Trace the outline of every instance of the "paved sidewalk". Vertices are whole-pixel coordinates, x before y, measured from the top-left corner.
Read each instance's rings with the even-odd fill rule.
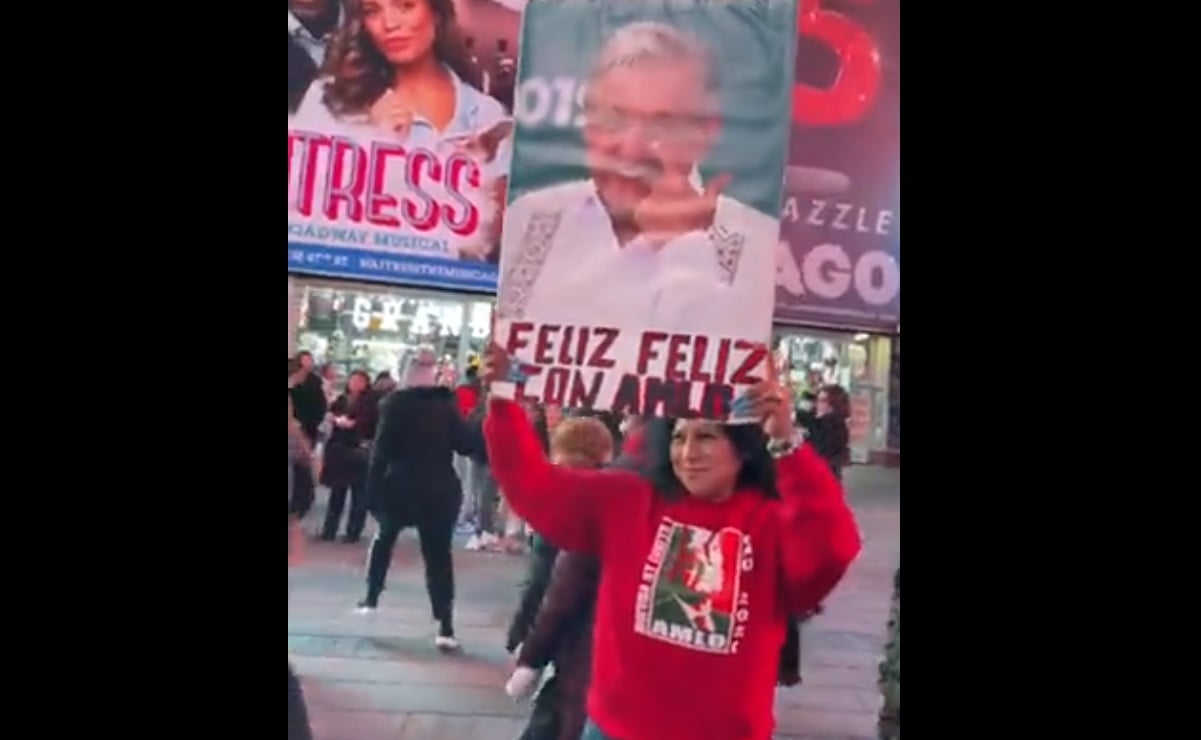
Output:
[[[520,733],[526,708],[510,701],[501,689],[510,669],[503,648],[505,629],[513,608],[524,561],[512,556],[456,550],[456,627],[465,649],[462,656],[444,657],[432,648],[433,631],[415,536],[408,532],[397,546],[388,589],[375,616],[353,614],[352,605],[361,596],[366,545],[309,544],[306,563],[289,573],[289,654],[303,680],[316,740],[510,740]],[[879,695],[875,686],[876,664],[882,650],[892,573],[899,558],[899,471],[855,466],[848,471],[847,482],[866,539],[865,551],[827,603],[825,613],[808,624],[803,640],[803,686],[779,691],[777,702],[778,736],[781,740],[838,740],[874,738]],[[321,512],[312,513],[309,522],[318,522]]]

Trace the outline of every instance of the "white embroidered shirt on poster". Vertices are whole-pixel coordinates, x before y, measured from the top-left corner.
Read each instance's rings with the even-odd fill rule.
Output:
[[[425,118],[418,116],[405,133],[391,132],[372,125],[365,116],[336,118],[323,103],[324,89],[330,78],[319,79],[311,85],[295,114],[289,117],[289,130],[302,130],[349,137],[369,152],[372,142],[394,141],[410,149],[423,148],[435,153],[443,160],[462,148],[458,145],[469,137],[508,119],[508,114],[499,102],[466,83],[447,67],[454,85],[455,107],[453,117],[444,131],[440,131]],[[385,231],[398,235],[423,237],[418,247],[398,250],[457,259],[459,249],[485,237],[488,225],[497,215],[491,192],[497,180],[508,176],[512,148],[511,133],[498,146],[495,156],[488,162],[476,161],[481,171],[480,188],[463,187],[464,193],[480,211],[479,227],[474,234],[464,237],[453,233],[441,222],[431,231],[419,232],[403,221],[398,229],[384,229],[367,223],[353,224],[343,217],[331,223],[317,207],[309,218],[297,213],[293,197],[289,203],[289,222],[368,229],[374,232]],[[407,190],[404,171],[398,162],[389,166],[386,191],[398,200]],[[434,200],[457,210],[462,208],[448,195],[445,186],[427,179],[422,186]],[[317,174],[319,184],[324,181],[326,173],[323,165]],[[292,181],[290,191],[296,186]]]
[[[640,238],[620,247],[591,180],[561,184],[526,194],[509,205],[505,222],[506,246],[502,249],[501,268],[503,288],[500,298],[500,318],[630,329],[651,329],[766,341],[771,332],[779,221],[731,198],[719,196],[713,230],[685,233],[657,250]],[[723,264],[721,250],[731,244],[736,248],[732,258]]]

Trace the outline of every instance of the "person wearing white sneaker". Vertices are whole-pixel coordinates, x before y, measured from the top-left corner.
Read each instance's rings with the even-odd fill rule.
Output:
[[[464,547],[470,551],[489,551],[497,549],[500,542],[500,538],[490,532],[484,531],[471,536]]]
[[[455,652],[461,650],[461,644],[457,638],[452,634],[443,634],[444,628],[442,621],[435,620],[435,626],[438,631],[435,637],[435,646],[440,650],[444,652]]]
[[[506,683],[505,688],[506,694],[516,701],[523,701],[529,698],[537,687],[542,674],[541,670],[534,669],[527,666],[517,666]]]
[[[496,517],[499,499],[498,488],[489,468],[486,453],[482,448],[470,457],[468,467],[469,483],[467,489],[473,498],[472,506],[475,516],[475,527],[472,537],[467,541],[466,549],[474,551],[493,549],[497,545],[496,526]],[[486,409],[487,392],[480,394],[479,402],[476,408],[468,417],[468,425],[473,428],[477,428],[481,425]]]
[[[528,696],[538,686],[543,670],[549,668],[554,675],[541,685],[528,723],[519,740],[578,740],[587,720],[585,705],[591,667],[593,608],[599,576],[599,564],[591,556],[558,552],[554,546],[535,535],[529,574],[519,608],[511,623],[506,646],[517,658],[517,666],[505,689],[514,698]],[[551,434],[550,445],[551,461],[559,466],[595,470],[609,463],[613,457],[614,441],[606,426],[596,418],[573,418],[562,421]]]
[[[384,587],[395,543],[405,527],[417,527],[432,615],[437,623],[436,647],[446,652],[460,649],[453,628],[454,575],[452,542],[455,525],[462,501],[462,485],[453,468],[453,454],[472,455],[483,445],[479,429],[463,420],[450,389],[435,384],[436,355],[430,348],[421,348],[410,358],[403,374],[404,387],[390,394],[381,405],[379,422],[368,468],[367,496],[372,514],[379,523],[379,530],[369,550],[366,597],[357,604],[361,611],[374,611]]]

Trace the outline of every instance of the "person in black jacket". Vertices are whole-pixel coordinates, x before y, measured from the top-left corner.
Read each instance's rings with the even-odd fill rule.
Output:
[[[367,473],[367,498],[370,511],[380,525],[369,552],[366,596],[358,604],[360,611],[374,610],[382,593],[396,540],[403,529],[414,525],[418,530],[427,586],[433,617],[437,624],[436,646],[445,652],[459,649],[453,626],[454,579],[452,553],[452,537],[463,495],[461,483],[453,467],[453,454],[472,455],[484,445],[480,429],[470,427],[462,417],[451,389],[435,385],[437,358],[431,349],[421,349],[411,358],[403,375],[403,387],[387,396],[381,404],[380,415]]]
[[[365,492],[371,441],[374,437],[378,414],[379,400],[371,388],[369,375],[364,370],[354,370],[348,377],[346,391],[337,397],[330,407],[333,428],[324,448],[324,460],[321,470],[321,482],[330,488],[329,500],[320,538],[330,542],[335,541],[349,492],[351,506],[343,542],[356,544],[362,535],[367,515],[367,504]]]
[[[812,399],[814,410],[801,409],[797,411],[796,420],[798,426],[804,429],[808,439],[818,453],[827,463],[836,477],[841,481],[843,469],[850,459],[848,422],[849,416],[849,394],[839,385],[825,385]],[[779,672],[778,683],[783,686],[792,686],[801,683],[800,666],[800,625],[820,612],[820,607],[812,613],[802,615],[788,623]]]
[[[316,449],[319,431],[327,410],[327,401],[321,377],[313,370],[314,360],[311,352],[303,351],[289,361],[289,393],[292,399],[294,411],[305,439],[311,449]],[[312,468],[307,464],[299,464],[294,467],[293,509],[302,520],[307,513],[315,497],[315,485]]]
[[[595,558],[577,553],[559,552],[555,546],[536,535],[529,576],[523,589],[519,608],[510,626],[506,648],[510,652],[517,652],[517,668],[506,689],[514,698],[526,696],[533,688],[541,671],[549,664],[554,663],[555,674],[538,694],[529,722],[519,740],[578,740],[587,721],[585,704],[591,673],[593,611],[601,568]],[[551,435],[550,448],[551,460],[558,465],[586,468],[598,468],[608,464],[613,455],[614,439],[603,422],[595,418],[576,417],[563,420]]]
[[[814,399],[814,411],[798,410],[796,417],[797,424],[805,430],[807,438],[819,455],[825,459],[838,479],[842,480],[842,472],[850,458],[848,421],[850,417],[850,401],[848,392],[839,385],[826,385],[819,390]]]

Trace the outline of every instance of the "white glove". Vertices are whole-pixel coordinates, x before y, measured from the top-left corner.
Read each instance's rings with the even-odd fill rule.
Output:
[[[529,698],[537,686],[540,676],[540,671],[524,666],[518,666],[512,673],[505,686],[506,694],[515,701],[522,701]]]

